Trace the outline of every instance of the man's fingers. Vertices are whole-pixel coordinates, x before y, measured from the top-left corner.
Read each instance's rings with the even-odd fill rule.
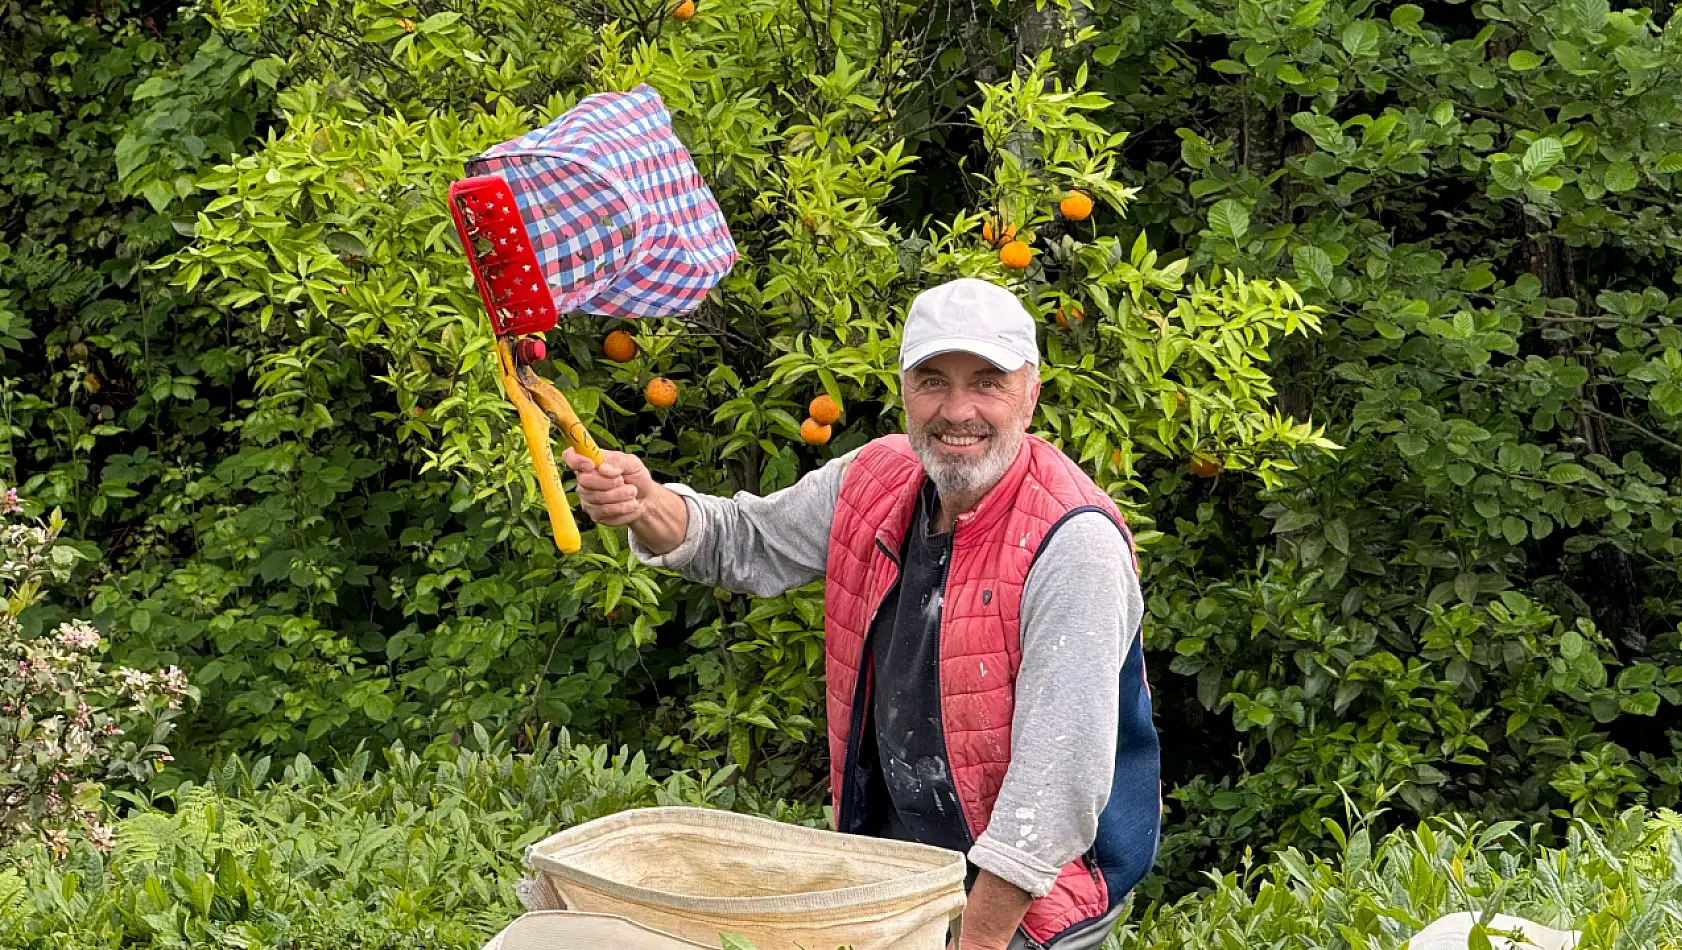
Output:
[[[635,456],[617,452],[604,452],[601,464],[595,464],[569,446],[561,454],[562,461],[575,473],[577,498],[584,513],[595,523],[615,526],[628,524],[641,518],[645,512],[638,483],[647,481],[647,471]]]
[[[582,471],[577,473],[576,480],[580,490],[587,492],[601,492],[610,491],[625,486],[623,479],[618,477],[608,477],[599,470],[594,471]]]
[[[634,486],[625,485],[621,483],[598,489],[586,487],[580,493],[580,498],[584,503],[592,505],[602,505],[626,502],[639,500],[639,494]]]
[[[594,506],[593,510],[587,509],[586,513],[597,523],[616,525],[634,521],[641,517],[643,507],[641,501],[630,501]]]

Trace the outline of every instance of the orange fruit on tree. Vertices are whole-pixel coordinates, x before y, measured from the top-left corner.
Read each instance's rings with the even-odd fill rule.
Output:
[[[614,330],[608,334],[604,340],[603,347],[604,354],[611,360],[621,363],[627,362],[636,356],[638,351],[638,346],[631,334],[623,330]]]
[[[1083,192],[1077,190],[1072,192],[1059,203],[1059,210],[1065,218],[1075,221],[1085,220],[1093,212],[1094,204],[1092,198]]]
[[[808,418],[802,422],[800,431],[801,437],[806,443],[815,445],[825,443],[830,439],[832,430],[830,425],[820,423],[812,418]]]
[[[416,27],[412,19],[405,18],[401,18],[396,21],[397,25],[407,33],[415,33]]]
[[[1014,224],[1006,224],[1000,229],[991,218],[983,222],[982,233],[983,240],[997,248],[1002,241],[1012,241],[1018,231]]]
[[[840,418],[841,410],[835,400],[826,394],[820,394],[809,403],[809,415],[818,425],[828,426],[834,423]]]
[[[1224,468],[1219,461],[1201,454],[1193,457],[1190,468],[1193,474],[1201,478],[1211,478],[1218,474]]]
[[[681,21],[686,21],[692,18],[696,11],[696,5],[694,0],[684,0],[672,11],[672,16]]]
[[[1077,323],[1084,320],[1084,313],[1078,305],[1071,305],[1066,312],[1062,306],[1057,307],[1054,313],[1054,319],[1060,326],[1067,327],[1073,322]]]
[[[678,392],[677,385],[672,381],[663,377],[656,377],[649,382],[645,388],[645,396],[649,404],[660,409],[668,408],[676,403]]]
[[[1031,257],[1031,250],[1027,244],[1021,241],[1011,240],[999,250],[999,259],[1006,267],[1017,270],[1025,269],[1029,264]]]

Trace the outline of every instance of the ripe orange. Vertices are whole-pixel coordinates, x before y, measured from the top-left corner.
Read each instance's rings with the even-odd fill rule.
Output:
[[[638,351],[638,346],[631,334],[623,330],[614,330],[608,334],[604,340],[603,347],[604,354],[611,360],[621,363],[628,362],[636,356]]]
[[[676,403],[678,392],[677,385],[672,381],[663,377],[656,377],[648,383],[645,389],[645,396],[649,404],[660,409],[668,408]]]
[[[681,21],[686,21],[692,18],[696,11],[696,5],[694,0],[684,0],[672,11],[672,16]]]
[[[1005,224],[1001,231],[990,218],[984,222],[982,229],[982,238],[991,246],[998,247],[1001,242],[1013,240],[1017,232],[1015,224]]]
[[[1078,305],[1071,305],[1067,311],[1060,306],[1054,311],[1054,319],[1061,327],[1068,327],[1073,322],[1077,323],[1084,320],[1084,313]]]
[[[1063,216],[1069,220],[1078,221],[1084,220],[1089,217],[1093,210],[1095,204],[1089,195],[1077,190],[1072,192],[1060,202],[1059,209]]]
[[[1001,248],[999,252],[999,259],[1006,267],[1017,270],[1025,269],[1029,264],[1031,257],[1031,250],[1028,245],[1020,241],[1012,240]]]
[[[1219,461],[1203,455],[1196,455],[1191,462],[1191,470],[1194,475],[1201,478],[1211,478],[1220,473],[1223,467]]]
[[[397,25],[407,33],[415,33],[416,27],[412,19],[405,18],[401,18],[396,21]]]
[[[828,394],[821,394],[812,400],[809,405],[809,415],[818,425],[828,426],[836,422],[840,417],[841,411],[839,406]]]
[[[831,437],[831,425],[821,424],[812,418],[807,418],[801,425],[800,433],[802,438],[806,443],[815,445],[826,443]]]

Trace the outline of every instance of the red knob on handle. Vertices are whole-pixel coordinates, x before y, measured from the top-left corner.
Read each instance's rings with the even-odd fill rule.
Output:
[[[516,350],[516,360],[523,365],[528,365],[546,359],[546,347],[544,342],[536,337],[519,340]]]

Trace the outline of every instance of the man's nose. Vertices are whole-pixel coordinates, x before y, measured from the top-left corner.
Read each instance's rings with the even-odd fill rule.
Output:
[[[945,421],[955,423],[964,423],[979,418],[979,412],[975,400],[962,390],[958,390],[951,393],[941,407],[940,415]]]

